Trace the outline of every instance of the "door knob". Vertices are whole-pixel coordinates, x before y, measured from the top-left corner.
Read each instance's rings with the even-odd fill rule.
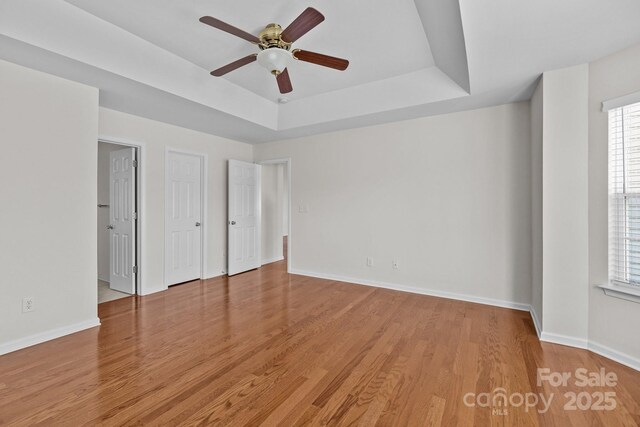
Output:
[[[108,224],[107,229],[112,230],[114,229],[114,226],[113,225],[109,225]]]
[[[196,227],[200,227],[201,225],[201,223],[200,222],[196,222],[195,225]]]
[[[230,224],[232,225],[236,225],[236,222],[235,221],[231,221]]]

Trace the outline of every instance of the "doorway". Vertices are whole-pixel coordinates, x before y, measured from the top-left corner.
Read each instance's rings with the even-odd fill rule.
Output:
[[[288,272],[290,261],[290,205],[290,159],[276,159],[261,162],[262,171],[261,194],[262,224],[262,265],[278,262],[285,262]]]
[[[205,224],[203,220],[206,216],[206,155],[170,149],[166,151],[165,186],[165,284],[169,286],[204,278],[205,265]]]
[[[98,273],[97,282],[98,304],[135,295],[138,289],[138,210],[139,205],[138,196],[138,169],[139,147],[98,140],[98,171],[97,190],[98,198],[97,221],[97,239],[98,243],[97,254]]]

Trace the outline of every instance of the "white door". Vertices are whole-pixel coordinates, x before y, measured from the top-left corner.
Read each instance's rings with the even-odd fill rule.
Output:
[[[201,157],[197,156],[173,152],[168,152],[166,166],[165,205],[165,279],[167,286],[201,278],[202,235],[201,216],[202,207],[201,182],[202,172]]]
[[[135,211],[136,207],[136,177],[134,164],[135,148],[124,148],[110,153],[110,167],[109,171],[110,187],[110,222],[108,227],[110,231],[110,288],[119,291],[131,294],[135,294],[135,275],[134,270],[136,255],[135,251],[136,243]]]
[[[261,214],[260,191],[260,179],[261,167],[255,164],[229,159],[228,183],[228,274],[232,275],[260,267],[261,261]]]

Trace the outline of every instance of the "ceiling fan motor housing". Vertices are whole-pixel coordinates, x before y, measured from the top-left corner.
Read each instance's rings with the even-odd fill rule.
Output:
[[[282,49],[289,50],[292,43],[288,43],[281,39],[281,34],[283,31],[282,27],[278,24],[272,23],[266,26],[259,34],[260,43],[259,47],[264,50],[265,49],[277,47]]]

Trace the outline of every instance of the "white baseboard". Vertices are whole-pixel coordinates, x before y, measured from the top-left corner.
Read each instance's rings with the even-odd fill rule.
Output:
[[[563,345],[577,348],[586,349],[607,358],[631,368],[640,372],[640,359],[634,357],[598,343],[588,340],[557,334],[543,332],[536,312],[532,305],[530,312],[540,341]]]
[[[588,349],[593,352],[624,365],[629,367],[635,370],[640,371],[640,359],[636,358],[603,345],[589,340]]]
[[[284,256],[278,256],[280,257],[275,257],[267,259],[263,259],[261,263],[261,265],[264,265],[284,260]]]
[[[289,273],[300,275],[355,284],[387,289],[417,294],[451,299],[488,305],[524,311],[530,311],[530,305],[516,302],[493,299],[449,292],[396,284],[385,282],[328,274],[296,269],[291,269]]]
[[[545,332],[543,331],[540,335],[540,340],[546,342],[568,346],[577,348],[586,349],[588,348],[588,341],[585,339],[579,338],[558,334]]]
[[[87,329],[95,327],[100,325],[100,319],[98,318],[93,319],[54,329],[29,336],[5,343],[0,344],[0,355],[6,354],[12,352],[61,337]]]
[[[530,312],[538,338],[540,339],[541,337],[542,326],[539,320],[539,316],[537,314],[535,309],[532,304],[532,306],[530,306]]]
[[[596,342],[557,334],[552,334],[543,332],[541,336],[541,341],[564,345],[577,348],[585,349],[638,371],[640,371],[640,359],[634,357],[624,353],[603,345]]]

